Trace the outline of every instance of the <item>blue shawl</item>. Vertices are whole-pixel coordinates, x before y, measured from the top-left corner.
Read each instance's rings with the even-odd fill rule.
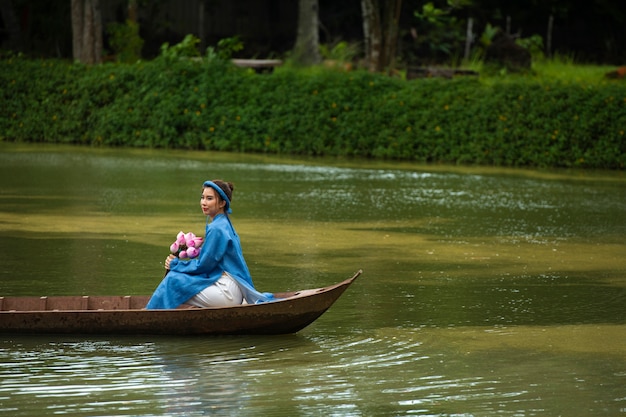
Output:
[[[154,292],[146,307],[148,309],[173,309],[182,304],[204,289],[214,284],[221,276],[223,272],[228,272],[237,282],[243,293],[245,300],[250,304],[270,301],[274,299],[273,294],[269,293],[260,293],[254,287],[248,268],[244,259],[239,239],[227,215],[220,214],[215,216],[212,222],[207,224],[205,236],[198,257],[190,260],[173,259],[170,264],[170,270]]]

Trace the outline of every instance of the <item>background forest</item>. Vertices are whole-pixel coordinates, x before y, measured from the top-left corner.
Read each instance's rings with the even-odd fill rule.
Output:
[[[0,44],[3,49],[23,52],[31,56],[55,58],[72,58],[73,14],[82,9],[84,20],[94,18],[96,27],[77,32],[74,26],[75,37],[85,44],[92,38],[102,34],[103,59],[111,59],[130,48],[138,49],[139,58],[149,59],[157,56],[163,43],[177,44],[189,33],[200,39],[201,50],[223,38],[238,37],[244,46],[235,56],[250,58],[284,58],[291,53],[304,20],[301,13],[315,9],[318,24],[316,28],[320,43],[331,47],[343,40],[352,46],[351,53],[356,57],[364,57],[368,41],[376,30],[377,19],[383,45],[397,39],[392,46],[397,63],[435,64],[460,62],[461,58],[478,54],[498,27],[548,56],[563,55],[581,62],[620,65],[626,63],[626,8],[622,0],[386,0],[314,0],[189,0],[182,2],[174,0],[68,0],[51,2],[46,0],[1,0]],[[141,40],[132,37],[134,31]]]
[[[410,160],[431,163],[623,169],[626,164],[626,66],[626,58],[625,9],[620,0],[583,1],[492,1],[488,0],[404,1],[355,0],[336,2],[325,0],[206,1],[126,0],[67,0],[59,3],[39,0],[0,0],[3,22],[0,82],[4,87],[0,93],[0,141],[69,143],[96,146],[126,146]],[[265,70],[239,65],[233,58],[274,62]]]

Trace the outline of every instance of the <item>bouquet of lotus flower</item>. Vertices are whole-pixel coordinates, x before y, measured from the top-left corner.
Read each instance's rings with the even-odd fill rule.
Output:
[[[203,241],[202,237],[198,237],[191,232],[185,233],[182,231],[180,231],[177,236],[175,241],[170,245],[170,252],[175,255],[179,258],[184,259],[189,259],[197,257],[199,253],[199,249]]]

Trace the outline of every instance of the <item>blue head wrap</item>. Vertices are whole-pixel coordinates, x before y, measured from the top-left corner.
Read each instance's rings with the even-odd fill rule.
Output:
[[[211,181],[205,181],[203,185],[205,187],[210,187],[214,189],[226,203],[225,209],[226,213],[232,213],[232,211],[230,207],[230,201],[226,194],[218,185]]]

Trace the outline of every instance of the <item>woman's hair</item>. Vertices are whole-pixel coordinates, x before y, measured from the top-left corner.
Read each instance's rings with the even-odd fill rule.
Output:
[[[230,182],[226,182],[222,180],[218,179],[214,180],[212,180],[212,182],[222,189],[230,201],[232,202],[232,195],[234,188],[234,184]],[[222,200],[221,195],[220,197],[218,193],[218,197],[221,201]]]

